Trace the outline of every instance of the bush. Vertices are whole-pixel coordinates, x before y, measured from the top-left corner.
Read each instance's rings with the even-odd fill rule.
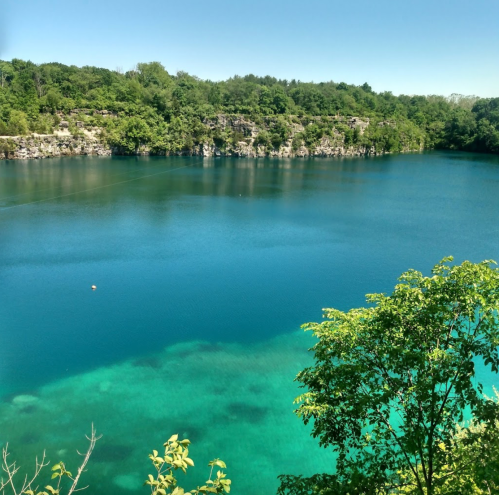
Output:
[[[187,439],[179,440],[177,435],[172,435],[163,445],[165,453],[160,456],[157,450],[148,455],[154,468],[154,474],[149,474],[144,484],[150,486],[152,495],[201,495],[229,493],[231,488],[231,481],[221,469],[226,469],[226,465],[221,459],[215,459],[207,464],[211,468],[207,482],[202,486],[187,492],[179,486],[175,474],[178,469],[185,473],[187,469],[194,466],[194,462],[189,456],[188,448],[191,442]],[[9,461],[8,443],[2,450],[2,468],[7,478],[0,479],[0,493],[15,495],[60,495],[64,494],[69,495],[84,489],[78,487],[81,475],[85,470],[97,442],[102,437],[97,435],[93,425],[90,436],[86,437],[89,443],[86,453],[82,454],[84,458],[75,475],[68,470],[64,462],[61,461],[51,467],[51,479],[56,481],[56,486],[46,485],[42,491],[38,489],[41,473],[50,464],[45,459],[45,451],[40,461],[36,458],[34,475],[19,476],[20,467],[14,462]],[[215,474],[214,468],[219,468]],[[63,482],[68,479],[70,483]]]

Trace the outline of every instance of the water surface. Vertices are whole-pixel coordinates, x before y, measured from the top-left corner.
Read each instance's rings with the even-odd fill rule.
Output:
[[[427,272],[443,256],[454,255],[457,262],[499,258],[498,198],[499,158],[494,156],[438,152],[355,159],[299,159],[99,158],[95,157],[26,161],[0,161],[0,393],[0,441],[8,441],[25,459],[46,447],[52,460],[72,459],[74,448],[81,447],[92,420],[103,434],[87,476],[96,493],[144,493],[141,484],[149,471],[147,453],[177,431],[193,440],[192,456],[197,463],[192,483],[204,481],[206,461],[217,456],[227,461],[235,493],[254,494],[255,476],[264,477],[259,494],[275,493],[277,474],[330,471],[333,456],[318,448],[308,431],[292,413],[292,399],[299,393],[292,379],[309,361],[306,349],[312,342],[298,330],[303,322],[320,319],[322,307],[350,308],[364,304],[364,293],[390,291],[401,272],[411,267]],[[483,370],[481,377],[489,389],[498,379]]]

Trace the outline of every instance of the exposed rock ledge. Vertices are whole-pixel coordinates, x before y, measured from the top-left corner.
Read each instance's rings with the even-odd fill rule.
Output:
[[[96,155],[107,156],[111,155],[112,151],[107,145],[101,143],[96,137],[87,135],[83,136],[61,135],[35,135],[30,136],[0,137],[0,158],[17,159],[36,159],[54,157],[84,155]]]
[[[219,115],[213,119],[207,119],[203,122],[211,131],[241,135],[241,140],[237,142],[225,142],[219,149],[213,141],[198,144],[189,149],[167,154],[210,157],[214,156],[253,157],[333,157],[375,155],[380,153],[373,148],[357,145],[346,146],[344,135],[336,130],[329,136],[324,136],[312,149],[302,145],[293,147],[293,137],[304,130],[304,125],[289,121],[289,139],[278,148],[273,149],[258,144],[256,140],[260,132],[271,130],[274,123],[271,119],[258,125],[242,116]],[[100,140],[100,129],[88,130],[82,129],[79,135],[71,135],[68,130],[64,129],[49,135],[39,135],[8,137],[0,137],[0,159],[35,159],[51,157],[86,155],[108,156],[112,154],[121,154],[120,149],[111,147]],[[369,120],[351,117],[342,119],[343,123],[352,129],[358,128],[361,136],[369,125]],[[139,146],[135,155],[165,154],[165,152],[153,152],[146,146]]]
[[[120,151],[89,137],[81,137],[48,135],[46,136],[7,137],[0,137],[0,159],[37,159],[68,156],[89,155],[109,156],[113,154],[120,154]],[[339,146],[335,143],[330,143],[327,138],[323,138],[318,146],[312,151],[303,146],[294,152],[289,144],[269,152],[263,146],[255,147],[245,142],[241,142],[222,150],[211,144],[206,143],[195,146],[192,150],[185,150],[170,154],[175,155],[214,157],[220,156],[245,157],[329,157],[375,155],[377,151],[360,146]],[[139,155],[162,154],[166,153],[152,153],[145,147],[140,147],[136,154]]]
[[[290,142],[286,143],[278,149],[275,149],[269,152],[262,146],[255,147],[251,144],[244,142],[237,143],[237,145],[221,150],[214,145],[204,144],[195,147],[193,151],[183,151],[176,154],[210,157],[215,156],[250,157],[273,157],[277,158],[294,157],[333,157],[356,156],[372,155],[381,154],[376,152],[375,148],[367,148],[363,146],[351,146],[347,147],[336,143],[331,143],[328,138],[322,138],[321,142],[312,151],[304,146],[299,147],[297,150],[293,150]]]

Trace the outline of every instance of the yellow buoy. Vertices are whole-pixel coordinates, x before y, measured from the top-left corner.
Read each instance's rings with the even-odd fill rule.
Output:
[[[92,285],[91,288],[92,290],[96,290],[97,286],[96,285]]]

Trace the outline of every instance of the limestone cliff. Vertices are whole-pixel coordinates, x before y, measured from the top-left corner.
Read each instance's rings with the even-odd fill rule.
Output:
[[[383,150],[356,144],[346,144],[345,132],[352,129],[362,136],[369,125],[369,119],[362,119],[355,117],[327,117],[331,123],[336,123],[330,133],[310,142],[303,138],[307,133],[307,127],[324,118],[319,117],[311,118],[305,122],[295,117],[288,117],[284,120],[268,116],[256,123],[245,116],[232,116],[221,114],[211,119],[205,119],[203,123],[210,137],[194,144],[186,145],[174,152],[158,149],[152,149],[146,144],[140,144],[134,153],[138,155],[188,155],[209,157],[214,156],[259,157],[329,157],[370,155],[383,153]],[[101,155],[122,154],[122,150],[107,143],[99,128],[85,129],[82,122],[76,122],[77,133],[73,134],[69,133],[67,121],[61,121],[60,129],[51,135],[37,135],[10,137],[0,137],[0,158],[15,159],[34,159],[52,157],[83,155]],[[285,138],[277,145],[269,138],[279,125],[285,127]]]
[[[85,155],[100,155],[102,156],[111,155],[111,149],[100,141],[99,138],[88,133],[75,136],[64,133],[60,133],[52,135],[39,135],[35,134],[28,136],[4,137],[0,137],[0,158],[15,159],[37,159],[53,157]]]

